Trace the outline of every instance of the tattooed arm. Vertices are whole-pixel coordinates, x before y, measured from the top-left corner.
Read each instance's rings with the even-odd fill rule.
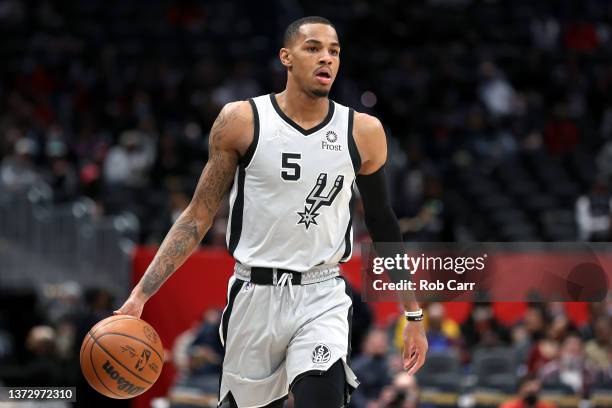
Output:
[[[176,221],[168,233],[144,275],[122,307],[114,314],[126,314],[140,317],[144,304],[161,286],[177,268],[181,266],[198,245],[212,224],[214,216],[224,195],[232,184],[239,159],[252,141],[253,127],[253,115],[249,103],[244,101],[229,104],[224,107],[212,126],[209,141],[209,159],[200,178],[191,202]]]

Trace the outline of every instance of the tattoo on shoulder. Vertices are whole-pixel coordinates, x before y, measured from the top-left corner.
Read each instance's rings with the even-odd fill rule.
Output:
[[[207,211],[212,215],[216,211],[221,200],[232,184],[238,162],[238,156],[236,152],[231,152],[220,147],[220,143],[227,135],[228,125],[233,121],[237,120],[239,113],[236,107],[223,109],[215,121],[211,130],[210,139],[209,159],[202,176],[199,181],[194,196],[195,202],[204,206]]]
[[[210,143],[211,145],[220,138],[224,136],[228,126],[233,121],[238,118],[238,108],[235,106],[230,107],[226,106],[221,111],[215,120],[212,126],[210,134]]]

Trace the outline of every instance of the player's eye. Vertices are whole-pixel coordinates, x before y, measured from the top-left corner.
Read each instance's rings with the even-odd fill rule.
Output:
[[[314,47],[309,47],[306,49],[310,52],[316,52],[317,50],[317,48],[313,46]]]
[[[334,49],[335,50],[330,50],[330,54],[333,56],[337,56],[339,55],[339,51]]]

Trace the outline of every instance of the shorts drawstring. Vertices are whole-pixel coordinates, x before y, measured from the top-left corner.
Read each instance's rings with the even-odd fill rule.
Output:
[[[282,288],[286,285],[288,286],[290,294],[292,300],[294,300],[294,293],[292,287],[292,282],[293,274],[291,273],[283,273],[277,283],[278,287]]]

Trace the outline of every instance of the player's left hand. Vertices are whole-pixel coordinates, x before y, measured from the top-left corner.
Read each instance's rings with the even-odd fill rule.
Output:
[[[403,368],[411,375],[415,374],[425,362],[425,358],[428,348],[428,343],[422,321],[408,321],[405,326],[403,336],[404,340],[403,361]]]

